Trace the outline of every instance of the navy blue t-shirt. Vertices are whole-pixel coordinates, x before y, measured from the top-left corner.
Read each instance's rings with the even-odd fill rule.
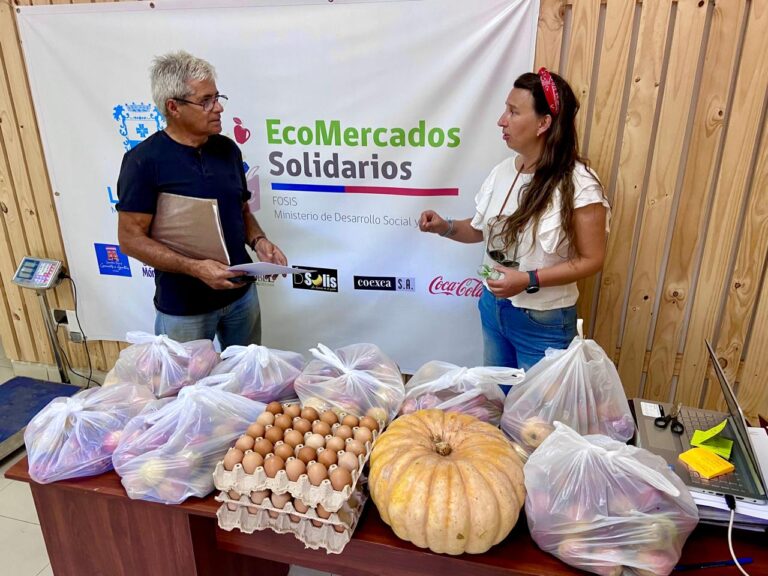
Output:
[[[123,159],[117,186],[118,200],[117,209],[121,211],[155,214],[158,195],[163,192],[200,198],[216,199],[227,249],[232,265],[252,262],[245,248],[246,234],[242,212],[243,204],[249,198],[240,150],[236,144],[226,136],[212,135],[200,148],[179,144],[163,131],[159,131],[126,153]],[[155,270],[156,289],[154,303],[157,310],[170,315],[193,315],[207,313],[227,306],[245,294],[249,286],[234,289],[215,290],[197,278],[188,275]]]

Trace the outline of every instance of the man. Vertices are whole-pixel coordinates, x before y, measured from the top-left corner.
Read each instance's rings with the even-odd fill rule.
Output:
[[[160,193],[216,200],[226,247],[232,265],[251,262],[245,246],[249,244],[262,261],[286,265],[286,258],[282,251],[270,241],[247,207],[248,193],[241,154],[236,144],[222,135],[221,115],[226,97],[218,93],[215,81],[215,71],[209,63],[183,51],[156,58],[151,69],[151,82],[154,101],[167,120],[167,128],[155,134],[124,155],[117,187],[119,201],[118,238],[123,252],[155,268],[155,332],[182,341],[218,336],[222,349],[234,344],[245,345],[261,342],[260,308],[255,284],[232,280],[243,273],[229,271],[226,264],[215,260],[190,258],[153,239],[150,232]]]

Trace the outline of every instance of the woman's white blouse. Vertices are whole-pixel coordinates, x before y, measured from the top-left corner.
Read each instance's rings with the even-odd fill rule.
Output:
[[[552,201],[540,219],[534,244],[532,235],[533,224],[529,222],[523,232],[517,250],[511,247],[507,257],[510,261],[516,257],[521,272],[550,267],[568,260],[569,244],[561,224],[561,202],[559,188]],[[476,213],[471,222],[472,227],[483,232],[484,263],[492,267],[497,264],[488,256],[486,249],[488,241],[488,221],[497,216],[517,172],[514,161],[516,156],[512,156],[495,166],[483,184],[475,198]],[[510,298],[513,305],[519,308],[546,310],[567,307],[575,304],[579,294],[576,282],[566,285],[541,288],[537,293],[531,294],[523,292]],[[577,163],[573,175],[575,196],[574,210],[597,202],[606,207],[606,234],[609,230],[610,207],[599,183],[582,163]],[[532,179],[532,174],[521,173],[504,208],[503,215],[509,216],[516,211],[521,190]],[[501,223],[494,228],[501,229]]]

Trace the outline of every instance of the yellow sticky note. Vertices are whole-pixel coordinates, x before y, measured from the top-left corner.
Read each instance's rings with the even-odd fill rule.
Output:
[[[699,448],[693,448],[680,454],[678,458],[703,477],[709,479],[731,472],[735,469],[734,465],[713,453],[705,449]]]

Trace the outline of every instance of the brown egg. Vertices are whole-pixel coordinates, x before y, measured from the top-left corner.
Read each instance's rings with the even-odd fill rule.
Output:
[[[311,520],[312,525],[317,528],[321,528],[323,525],[323,523],[318,520]]]
[[[280,515],[280,513],[276,511],[272,510],[269,510],[268,513],[269,517],[273,519],[277,519]]]
[[[244,455],[243,451],[237,448],[230,448],[226,454],[223,460],[223,465],[225,469],[229,471],[233,470],[234,466],[242,462]]]
[[[346,451],[339,455],[338,460],[338,465],[346,469],[351,472],[358,470],[359,466],[359,462],[357,457],[354,453]]]
[[[248,427],[246,434],[254,438],[263,437],[265,430],[265,426],[256,422]]]
[[[254,506],[247,506],[247,509],[249,513],[254,515],[258,513],[260,509]]]
[[[301,460],[306,464],[307,464],[311,461],[316,459],[317,455],[316,450],[309,446],[304,446],[299,449],[297,453],[297,457]]]
[[[330,473],[330,478],[331,484],[334,490],[341,491],[347,486],[351,486],[352,482],[352,476],[349,470],[342,466],[336,466]]]
[[[258,467],[263,465],[264,459],[260,453],[252,451],[248,451],[244,456],[242,464],[243,465],[243,469],[246,474],[253,474]]]
[[[336,524],[332,524],[333,528],[336,532],[341,533],[345,532],[346,528],[344,525]]]
[[[344,450],[345,446],[345,439],[336,436],[326,439],[326,449],[336,452]]]
[[[298,499],[294,499],[293,504],[294,508],[298,513],[303,514],[307,513],[307,512],[309,508],[302,500]]]
[[[275,415],[282,414],[283,412],[283,406],[278,402],[274,401],[267,404],[266,409],[268,411]]]
[[[292,523],[296,523],[300,522],[301,519],[302,518],[294,514],[289,514],[289,518]]]
[[[306,407],[301,410],[301,417],[311,422],[319,418],[317,410],[311,407]]]
[[[262,504],[263,500],[270,495],[270,490],[262,490],[260,491],[253,492],[249,495],[251,502],[257,505]]]
[[[304,437],[303,433],[297,430],[288,430],[284,433],[283,440],[284,442],[294,448],[299,444],[303,444]]]
[[[254,442],[254,438],[246,434],[240,437],[235,444],[235,447],[239,449],[244,452],[248,450],[252,449]]]
[[[274,423],[275,415],[270,412],[266,411],[257,417],[256,422],[265,426],[271,425]]]
[[[306,464],[300,459],[291,457],[286,461],[285,466],[286,473],[289,481],[297,482],[301,475],[306,473]]]
[[[240,497],[240,493],[235,490],[230,490],[228,493],[228,497],[233,500],[239,501]]]
[[[298,417],[293,419],[292,425],[294,429],[304,434],[310,431],[313,425],[308,420]]]
[[[273,443],[269,440],[265,438],[257,438],[254,444],[253,450],[259,453],[264,457],[273,451]]]
[[[379,425],[377,421],[373,418],[369,416],[363,416],[359,422],[359,426],[367,427],[372,431],[378,431]]]
[[[365,427],[356,427],[353,431],[353,435],[354,439],[360,442],[364,445],[368,442],[372,441],[373,437],[373,433],[369,428]]]
[[[301,408],[299,404],[293,403],[295,404],[286,404],[282,412],[291,417],[292,419],[300,415],[301,411]]]
[[[269,478],[275,478],[278,472],[284,469],[285,464],[283,459],[279,456],[273,454],[266,458],[263,465],[265,473]]]
[[[359,420],[357,417],[351,414],[345,415],[341,421],[342,424],[350,427],[351,428],[358,426]]]
[[[372,418],[377,422],[379,421],[386,422],[388,418],[388,412],[383,408],[377,407],[373,407],[368,409],[365,415]]]
[[[329,449],[324,449],[318,453],[317,457],[317,461],[323,464],[328,468],[332,465],[336,464],[338,459],[337,452]]]
[[[327,424],[332,425],[338,422],[338,418],[336,414],[331,410],[327,410],[320,415],[320,420],[327,423]]]
[[[278,426],[268,426],[265,431],[264,438],[270,441],[273,445],[277,442],[283,440],[283,429]]]
[[[331,512],[329,512],[320,504],[318,504],[316,508],[316,512],[318,516],[319,517],[323,519],[327,519],[331,517]]]
[[[317,420],[312,423],[312,432],[324,436],[331,434],[331,425],[321,420]]]
[[[277,494],[273,493],[270,497],[271,502],[274,507],[279,509],[283,509],[286,503],[292,500],[292,497],[290,493],[286,492],[287,493]]]
[[[322,481],[328,478],[328,474],[327,469],[324,465],[318,462],[310,463],[307,469],[307,474],[311,484],[316,486],[320,485]]]
[[[316,449],[325,447],[325,438],[322,434],[314,433],[308,436],[305,440],[306,445]]]
[[[345,450],[353,453],[357,456],[364,455],[366,451],[364,446],[359,440],[352,439],[347,440]]]
[[[338,437],[346,441],[349,437],[350,439],[353,435],[353,430],[347,425],[342,425],[337,428],[334,433],[334,436]]]
[[[274,446],[274,454],[280,457],[285,461],[289,458],[293,457],[294,453],[294,448],[290,445],[284,442],[280,442]]]
[[[286,414],[280,414],[275,417],[274,425],[284,430],[291,428],[292,424],[292,418]]]

